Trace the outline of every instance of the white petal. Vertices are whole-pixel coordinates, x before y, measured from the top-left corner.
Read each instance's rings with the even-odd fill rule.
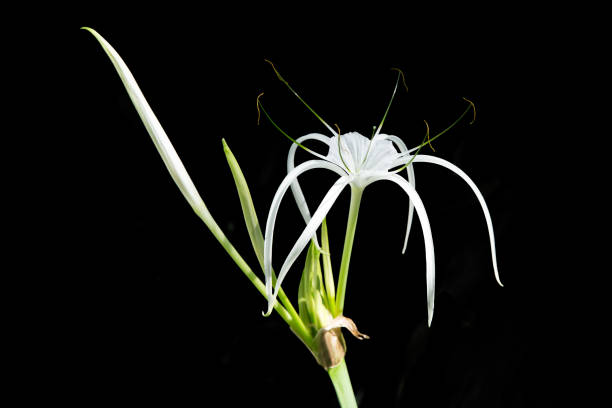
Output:
[[[289,187],[298,176],[309,170],[318,168],[331,170],[343,177],[347,174],[336,165],[323,160],[310,160],[299,165],[290,173],[285,178],[281,183],[275,195],[271,205],[266,224],[264,244],[264,270],[266,289],[266,293],[269,303],[269,307],[266,316],[271,312],[274,301],[272,295],[272,250],[274,227],[281,201]]]
[[[310,219],[310,212],[303,193],[297,180],[297,178],[291,185],[292,192],[299,210],[303,217],[306,223],[308,223]],[[311,134],[300,137],[296,141],[300,143],[307,140],[317,140],[329,145],[330,137],[319,134]],[[293,143],[289,150],[287,161],[287,174],[294,170],[294,161],[295,155],[298,145]],[[310,152],[321,158],[325,160],[325,157],[314,152]]]
[[[269,299],[269,308],[268,313],[270,312],[274,304],[273,302],[279,292],[280,286],[290,268],[306,246],[316,231],[342,191],[349,183],[350,178],[343,176],[333,185],[323,199],[304,230],[294,245],[281,268],[276,284],[274,296],[271,301]]]
[[[402,253],[405,253],[407,246],[409,234],[411,227],[413,219],[414,211],[414,205],[411,199],[409,203],[408,216],[406,234],[402,250]],[[416,189],[416,181],[414,172],[414,168],[411,163],[407,168],[407,175],[409,183]]]
[[[210,215],[200,196],[164,130],[150,107],[129,69],[119,55],[107,41],[93,29],[85,28],[97,39],[111,60],[121,79],[127,91],[129,96],[155,145],[173,179],[186,199],[192,207],[196,213],[206,221]]]
[[[363,136],[356,132],[350,132],[338,136],[337,134],[330,139],[329,144],[330,147],[326,159],[331,162],[335,163],[343,168],[348,167],[348,171],[354,173],[358,171],[370,143],[370,139]]]
[[[371,182],[382,180],[387,180],[392,181],[399,185],[408,195],[411,201],[413,202],[419,218],[423,233],[425,246],[426,264],[426,277],[427,295],[428,317],[428,325],[430,325],[433,317],[435,290],[435,264],[433,240],[430,226],[424,206],[418,194],[412,185],[408,181],[396,174],[391,173],[377,176],[372,178]]]
[[[379,138],[373,141],[371,149],[369,150],[367,158],[362,166],[362,170],[377,171],[387,171],[393,167],[393,163],[399,154],[396,148],[390,140],[388,140]]]
[[[471,188],[475,194],[483,210],[487,225],[490,239],[491,253],[495,277],[499,285],[503,286],[500,280],[499,275],[496,257],[495,239],[491,217],[487,206],[483,196],[473,181],[459,168],[450,162],[434,156],[424,155],[419,155],[415,157],[414,162],[423,162],[437,164],[446,168],[452,171],[461,177]]]
[[[408,214],[408,218],[406,231],[405,238],[402,250],[404,254],[407,247],[408,239],[411,228],[413,217],[414,210],[414,206],[411,200],[409,202]],[[406,153],[408,150],[405,144],[399,137],[391,135],[384,135],[387,139],[391,141],[397,145],[401,153]],[[408,180],[416,189],[414,169],[412,164],[406,167]]]

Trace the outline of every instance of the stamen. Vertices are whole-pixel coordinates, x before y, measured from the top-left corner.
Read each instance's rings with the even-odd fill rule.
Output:
[[[340,129],[337,123],[335,123],[334,126],[336,126],[338,134],[338,150],[340,158],[348,173],[350,174],[351,172],[349,168],[344,160],[342,155],[341,140],[341,134]]]
[[[294,143],[306,151],[310,153],[314,153],[312,151],[301,144],[294,139],[290,136],[277,125],[272,119],[265,109],[260,101],[260,97],[263,95],[263,91],[257,98],[258,121],[258,125],[259,123],[259,114],[260,110],[261,110],[272,125],[286,137]]]
[[[341,134],[339,126],[336,122],[334,125],[336,128],[339,136]]]
[[[464,97],[463,98],[464,100],[468,102],[472,106],[474,115],[473,114],[473,119],[470,123],[470,125],[474,123],[476,119],[476,110],[475,106],[473,102]]]
[[[430,143],[437,139],[438,138],[458,124],[461,120],[469,111],[469,110],[474,108],[474,104],[470,101],[464,98],[462,99],[464,99],[470,104],[466,110],[449,126],[445,129],[430,139],[426,141],[425,141],[420,145],[408,151],[408,153],[421,148],[424,144]],[[473,123],[473,120],[472,122],[469,123]]]
[[[385,121],[385,120],[395,96],[399,82],[401,76],[403,79],[403,74],[400,69],[395,68],[399,73],[396,82],[391,98],[388,104],[382,119],[378,127],[374,136],[378,135]]]
[[[429,136],[429,126],[426,120],[424,120],[426,127],[426,134],[428,142],[429,145],[433,152],[435,152],[436,151],[431,144],[431,140]]]
[[[398,71],[398,77],[390,100],[388,104],[382,119],[378,127],[374,127],[373,134],[371,138],[365,155],[363,160],[360,165],[361,167],[367,161],[371,147],[373,139],[379,134],[385,121],[385,120],[395,96],[399,82],[400,77],[402,78],[402,82],[407,92],[408,91],[403,72],[397,68],[391,68],[391,70]]]
[[[428,123],[424,119],[424,121],[426,125],[426,134],[423,140],[423,141],[418,147],[415,153],[407,163],[398,169],[393,171],[393,173],[398,173],[405,169],[414,161],[415,157],[419,154],[422,147],[428,144],[431,146],[429,136],[429,127]]]
[[[398,71],[402,78],[402,82],[404,87],[406,91],[407,92],[408,92],[408,88],[406,84],[404,73],[398,68],[394,67],[392,67],[391,70]]]
[[[273,69],[279,80],[285,84],[288,88],[306,107],[309,110],[330,130],[333,135],[335,133],[333,129],[310,107],[299,95],[289,84],[280,74],[272,62],[268,59],[264,59],[264,61],[270,64]]]
[[[278,78],[278,79],[286,85],[289,86],[288,82],[283,78],[275,67],[273,63],[269,60],[268,59],[264,59],[264,61],[270,64]]]
[[[264,93],[265,92],[261,92],[257,97],[257,114],[258,112],[257,119],[257,126],[259,126],[260,122],[260,107],[259,109],[260,104],[259,100],[260,98]]]

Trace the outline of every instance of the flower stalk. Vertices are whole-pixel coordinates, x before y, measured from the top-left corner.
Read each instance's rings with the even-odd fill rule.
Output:
[[[345,360],[344,358],[339,365],[328,370],[329,376],[333,384],[339,403],[342,408],[357,408],[357,404]]]
[[[351,191],[351,198],[347,223],[345,238],[339,275],[336,302],[336,313],[343,314],[348,274],[357,223],[359,210],[363,191],[360,187],[352,186]]]
[[[326,221],[324,219],[321,226],[322,256],[324,283],[327,303],[333,316],[338,316],[336,305],[336,295],[335,284],[331,259],[328,234]]]

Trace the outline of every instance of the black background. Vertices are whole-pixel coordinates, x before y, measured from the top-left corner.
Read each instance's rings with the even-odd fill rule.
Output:
[[[568,162],[577,139],[576,81],[571,74],[585,53],[570,45],[577,27],[549,10],[464,7],[454,10],[399,10],[378,5],[355,14],[300,6],[283,10],[256,7],[198,12],[189,9],[157,10],[154,17],[104,19],[94,10],[62,27],[70,63],[54,96],[70,130],[57,140],[61,150],[38,178],[54,180],[47,196],[58,209],[46,231],[50,274],[32,283],[43,295],[30,306],[36,316],[35,336],[28,338],[37,356],[26,371],[48,386],[41,391],[46,396],[88,405],[98,401],[164,405],[243,406],[245,397],[253,406],[337,406],[336,397],[326,374],[278,316],[261,317],[266,304],[187,205],[162,163],[107,56],[92,36],[78,27],[91,26],[106,38],[127,62],[217,222],[254,269],[257,265],[242,219],[240,206],[220,142],[224,137],[244,170],[262,224],[277,186],[286,174],[285,161],[290,142],[264,120],[257,126],[256,96],[263,91],[265,108],[291,136],[327,131],[276,78],[265,58],[270,59],[305,100],[329,123],[367,135],[381,119],[396,79],[392,66],[404,70],[409,91],[399,90],[383,129],[413,146],[422,141],[425,119],[435,133],[454,121],[466,107],[464,96],[477,104],[477,118],[472,126],[467,119],[434,143],[435,154],[460,166],[483,191],[494,223],[502,288],[495,283],[485,222],[475,196],[461,179],[442,168],[425,164],[416,165],[417,189],[428,211],[436,250],[436,310],[431,329],[426,325],[425,268],[422,235],[416,218],[408,249],[401,255],[408,199],[392,183],[377,183],[365,189],[350,273],[345,311],[371,339],[361,342],[348,336],[347,364],[360,406],[502,407],[551,406],[576,395],[585,398],[581,383],[585,349],[581,306],[592,300],[583,292],[576,262],[584,257],[574,242],[580,236],[569,212],[583,186]],[[289,194],[281,207],[275,241],[275,262],[280,262],[300,233],[303,223]],[[328,216],[334,264],[338,268],[349,198],[345,191]],[[320,171],[302,177],[312,210],[336,177]],[[286,280],[285,289],[295,299],[299,274],[297,267]],[[63,67],[49,56],[46,63]]]

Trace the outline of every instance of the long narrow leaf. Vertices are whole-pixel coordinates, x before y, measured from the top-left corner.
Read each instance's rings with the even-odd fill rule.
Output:
[[[222,141],[225,154],[236,185],[246,225],[252,245],[262,269],[264,269],[264,239],[247,183],[243,173],[235,157],[224,139]]]
[[[255,274],[231,243],[214,219],[208,210],[168,137],[144,96],[131,72],[121,57],[107,41],[93,29],[86,27],[82,27],[95,37],[110,59],[126,89],[129,96],[171,176],[190,205],[242,271],[262,295],[266,296],[265,285]],[[281,304],[275,304],[275,309],[281,316],[307,344],[310,340],[310,335],[293,309],[286,310]],[[284,300],[285,296],[283,292],[281,296]],[[258,244],[262,249],[264,244]]]
[[[178,155],[156,116],[152,110],[129,69],[121,57],[109,43],[92,28],[82,27],[96,38],[110,59],[126,89],[129,96],[141,119],[168,170],[171,176],[188,202],[197,214],[212,230],[216,225],[198,192]]]

